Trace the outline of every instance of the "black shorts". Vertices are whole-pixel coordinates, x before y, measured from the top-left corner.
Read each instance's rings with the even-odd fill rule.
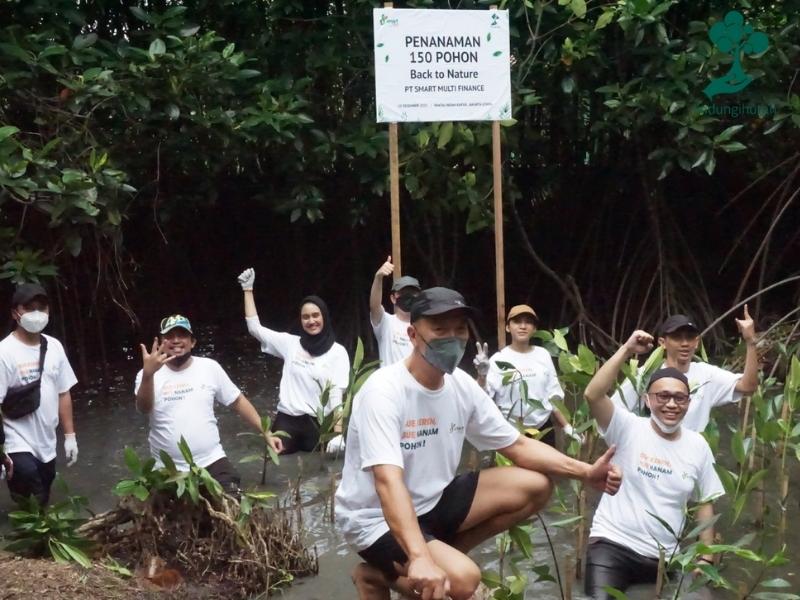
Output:
[[[586,558],[585,585],[585,594],[595,600],[612,600],[613,596],[604,591],[605,586],[611,587],[623,592],[631,585],[637,584],[656,583],[659,559],[643,556],[624,546],[603,538],[596,538],[589,541]]]
[[[432,510],[417,519],[425,541],[438,540],[451,545],[461,525],[469,513],[477,488],[479,472],[473,471],[459,475],[445,488],[439,501]],[[393,535],[389,530],[369,547],[359,552],[360,556],[369,564],[379,569],[392,581],[398,577],[394,564],[396,562],[401,565],[405,564],[409,559]]]
[[[284,449],[282,455],[292,454],[298,451],[309,452],[314,451],[317,447],[319,443],[319,425],[315,417],[308,415],[293,416],[278,412],[271,428],[272,431],[284,431],[290,435],[287,437],[281,438]]]
[[[240,494],[241,477],[236,469],[227,457],[223,457],[205,467],[209,473],[222,487],[225,492],[238,498]]]

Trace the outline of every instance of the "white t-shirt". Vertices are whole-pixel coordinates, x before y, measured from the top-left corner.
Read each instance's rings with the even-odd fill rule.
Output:
[[[378,345],[379,356],[382,366],[388,366],[406,358],[410,355],[413,349],[407,331],[410,324],[408,321],[403,321],[393,314],[388,313],[382,309],[383,313],[381,320],[377,325],[371,322]]]
[[[506,346],[491,357],[489,370],[486,380],[486,385],[489,395],[494,398],[504,415],[510,420],[517,421],[521,419],[526,427],[539,427],[545,424],[553,409],[550,399],[555,396],[561,398],[565,397],[548,351],[538,347],[532,347],[530,351],[523,353],[518,352],[510,346]],[[498,367],[497,362],[506,362],[512,364],[518,372],[513,372],[513,377],[507,384],[503,384],[504,372]],[[524,401],[520,383],[523,378],[527,382],[527,399],[541,401],[541,408],[535,407]],[[538,349],[545,353],[544,361]]]
[[[187,368],[177,371],[165,365],[154,374],[154,406],[149,416],[150,422],[149,442],[151,454],[159,466],[163,466],[159,457],[160,449],[167,452],[181,471],[188,471],[189,467],[178,448],[181,435],[186,440],[196,464],[204,468],[225,456],[220,440],[214,408],[215,401],[225,406],[232,404],[241,393],[218,363],[212,359],[194,356]],[[135,393],[139,390],[143,374],[141,369],[136,376]]]
[[[403,480],[410,494],[416,514],[421,516],[434,508],[446,486],[454,479],[460,459],[465,438],[479,450],[504,448],[514,443],[520,435],[504,418],[495,404],[468,374],[458,369],[451,375],[445,375],[443,387],[434,391],[424,388],[410,373],[403,361],[380,369],[370,377],[356,396],[347,435],[347,449],[341,482],[336,493],[336,509],[337,525],[349,543],[359,551],[367,548],[389,529],[384,517],[371,468],[376,465],[395,465],[403,469]]]
[[[55,338],[45,334],[48,343],[44,365],[44,375],[41,379],[40,390],[40,406],[36,411],[18,419],[3,419],[6,438],[5,449],[6,453],[21,452],[30,452],[41,462],[48,462],[56,458],[56,428],[59,423],[59,394],[66,392],[78,382],[65,354],[62,344]],[[11,333],[0,342],[0,404],[5,398],[8,388],[15,388],[39,379],[40,345],[32,346],[26,345]]]
[[[248,330],[261,344],[262,351],[284,360],[279,392],[278,411],[291,416],[311,415],[316,418],[320,402],[320,394],[327,384],[332,384],[326,412],[329,412],[341,404],[343,390],[347,388],[349,381],[350,362],[346,350],[337,342],[326,352],[319,356],[312,356],[302,348],[299,336],[287,333],[276,332],[261,325],[257,316],[246,318]]]
[[[742,394],[734,389],[742,375],[728,371],[704,362],[691,362],[686,374],[692,392],[688,410],[681,427],[702,433],[708,424],[711,408],[740,401]],[[626,378],[612,398],[616,405],[626,407],[637,414],[641,412],[633,384]]]
[[[604,494],[595,513],[589,537],[601,537],[622,545],[641,555],[655,558],[659,557],[659,544],[666,549],[666,556],[670,556],[677,545],[675,537],[648,512],[656,515],[668,523],[674,532],[681,536],[688,500],[699,502],[708,501],[724,494],[724,489],[713,466],[714,460],[709,445],[699,433],[683,428],[680,437],[675,441],[666,440],[654,431],[649,418],[637,416],[616,406],[611,421],[603,436],[609,446],[613,444],[618,445],[612,461],[622,469],[623,481],[619,491],[615,496]]]

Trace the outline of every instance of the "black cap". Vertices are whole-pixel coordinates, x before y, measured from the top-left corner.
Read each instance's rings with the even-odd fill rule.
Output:
[[[411,306],[410,315],[410,320],[412,323],[422,317],[439,315],[454,310],[463,309],[469,313],[473,314],[477,312],[475,308],[467,305],[463,296],[458,292],[454,290],[442,287],[433,287],[422,291],[416,296]]]
[[[14,307],[27,304],[37,297],[42,297],[46,300],[48,299],[48,295],[45,289],[41,285],[34,283],[27,283],[18,285],[12,297],[12,305]]]
[[[668,317],[663,323],[660,328],[661,335],[665,335],[676,331],[683,328],[690,329],[698,333],[701,332],[699,328],[689,316],[682,314],[677,314]]]
[[[409,276],[403,276],[393,281],[391,289],[392,292],[396,292],[404,288],[409,287],[416,288],[417,290],[421,289],[419,282],[416,278]]]
[[[648,391],[652,384],[656,381],[663,378],[672,378],[681,381],[686,387],[688,392],[690,388],[688,380],[685,374],[673,367],[666,367],[659,369],[652,374],[648,383]]]

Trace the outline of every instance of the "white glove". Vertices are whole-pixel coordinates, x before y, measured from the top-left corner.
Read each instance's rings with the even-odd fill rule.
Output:
[[[575,432],[571,424],[567,424],[563,429],[563,433],[568,437],[575,441],[580,442],[578,443],[583,444],[585,440],[585,435]]]
[[[78,458],[78,447],[75,433],[67,433],[64,437],[64,449],[67,460],[67,466],[69,467],[75,464]]]
[[[238,277],[237,279],[243,290],[244,291],[252,291],[254,286],[255,276],[255,272],[253,268],[248,268],[243,271]]]
[[[326,449],[326,453],[333,455],[337,455],[345,450],[345,440],[341,434],[339,434],[331,439],[328,443]]]
[[[476,342],[476,355],[473,360],[473,364],[479,376],[485,377],[488,373],[490,366],[490,362],[488,356],[488,343],[481,344],[480,342]]]

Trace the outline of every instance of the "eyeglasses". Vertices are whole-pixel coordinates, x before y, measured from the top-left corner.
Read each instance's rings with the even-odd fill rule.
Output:
[[[674,401],[676,405],[683,406],[687,405],[690,399],[690,395],[682,392],[675,392],[662,391],[654,393],[649,393],[648,395],[656,400],[659,405],[664,405],[668,404],[670,400]]]

